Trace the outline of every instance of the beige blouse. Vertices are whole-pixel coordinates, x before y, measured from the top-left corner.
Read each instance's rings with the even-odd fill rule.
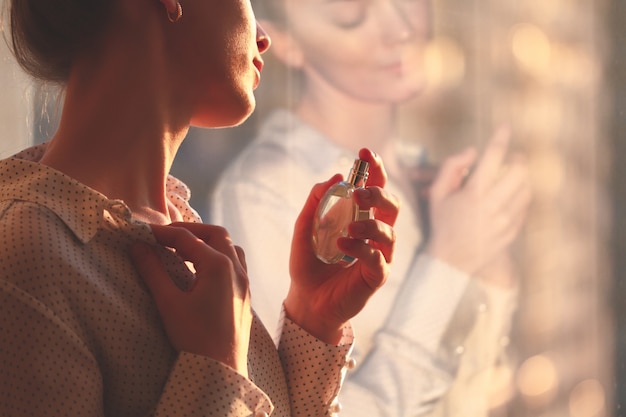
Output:
[[[154,302],[126,253],[132,242],[142,241],[157,245],[148,225],[134,220],[123,201],[113,200],[51,168],[37,163],[45,149],[45,144],[24,151],[14,157],[0,161],[0,340],[0,416],[265,416],[313,416],[330,415],[337,411],[335,401],[342,382],[352,344],[352,331],[346,327],[340,346],[325,345],[285,318],[278,349],[258,318],[253,322],[249,355],[249,380],[230,368],[209,358],[174,350],[162,328]],[[184,215],[186,221],[200,221],[199,216],[188,206],[189,191],[183,183],[171,177],[168,181],[168,197]],[[191,279],[184,263],[170,251],[161,249],[162,258],[179,286],[184,288]]]

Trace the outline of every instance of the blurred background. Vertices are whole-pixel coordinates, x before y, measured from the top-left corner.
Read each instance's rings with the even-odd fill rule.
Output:
[[[514,146],[528,154],[535,197],[528,223],[517,249],[523,275],[520,303],[509,345],[518,367],[510,382],[494,388],[493,417],[583,417],[626,416],[626,237],[626,223],[620,214],[626,213],[626,168],[621,160],[626,156],[626,51],[625,44],[626,2],[622,0],[434,0],[435,33],[425,57],[430,83],[426,93],[402,107],[401,136],[425,146],[432,160],[437,161],[471,143],[480,147],[500,123],[510,123],[514,133]],[[289,74],[277,70],[268,53],[263,82],[257,92],[258,110],[244,125],[228,130],[191,130],[172,171],[193,190],[192,205],[205,216],[214,181],[229,160],[249,142],[260,120],[276,106],[284,104],[292,80]],[[45,141],[55,131],[60,99],[53,88],[34,84],[19,73],[2,43],[0,75],[0,156],[7,156],[29,144]]]

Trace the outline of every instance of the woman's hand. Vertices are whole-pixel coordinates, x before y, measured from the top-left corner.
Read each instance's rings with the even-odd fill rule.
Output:
[[[526,161],[517,154],[506,160],[510,134],[507,129],[500,129],[488,145],[472,173],[465,177],[476,160],[477,156],[475,151],[471,149],[450,158],[444,163],[438,176],[429,192],[431,231],[430,239],[425,249],[427,253],[446,262],[471,275],[480,274],[483,269],[501,263],[498,259],[507,258],[503,253],[518,235],[524,223],[531,199],[531,191]]]
[[[331,344],[339,343],[342,335],[341,330],[344,325],[363,308],[368,300],[387,278],[395,247],[395,235],[393,227],[398,214],[399,204],[396,198],[384,189],[387,177],[381,159],[368,149],[362,149],[358,156],[370,164],[367,188],[355,190],[355,198],[361,209],[373,208],[374,218],[351,223],[348,229],[350,237],[338,239],[337,243],[340,251],[359,260],[349,268],[338,265],[328,265],[317,259],[314,253],[311,240],[315,212],[326,190],[341,179],[341,175],[336,175],[327,182],[315,185],[296,222],[292,244],[290,263],[291,284],[285,304],[286,315],[316,338]]]
[[[250,304],[249,286],[243,251],[232,244],[227,232],[221,227],[195,223],[176,223],[168,226],[151,225],[154,235],[159,243],[173,250],[195,270],[195,282],[188,291],[182,291],[173,282],[153,248],[145,244],[135,244],[130,251],[138,272],[148,287],[157,305],[166,333],[175,349],[210,357],[231,367],[247,378],[247,357],[252,316]]]

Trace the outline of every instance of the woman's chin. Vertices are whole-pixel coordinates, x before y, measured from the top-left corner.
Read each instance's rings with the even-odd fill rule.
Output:
[[[426,86],[424,83],[419,85],[413,85],[398,89],[394,91],[389,91],[389,102],[399,104],[409,101],[416,98],[424,92]]]
[[[256,106],[256,102],[253,95],[250,95],[249,99],[238,101],[229,105],[225,103],[218,109],[212,109],[211,111],[207,111],[205,117],[201,115],[192,119],[191,124],[197,127],[208,128],[212,128],[233,127],[241,124],[246,121],[253,112]]]

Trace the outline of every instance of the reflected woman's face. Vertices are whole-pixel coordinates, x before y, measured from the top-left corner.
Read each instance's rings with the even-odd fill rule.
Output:
[[[358,99],[379,102],[399,102],[412,97],[424,87],[423,52],[430,35],[430,0],[288,0],[287,14],[289,29],[304,55],[303,71],[308,75],[309,83],[324,82]]]

